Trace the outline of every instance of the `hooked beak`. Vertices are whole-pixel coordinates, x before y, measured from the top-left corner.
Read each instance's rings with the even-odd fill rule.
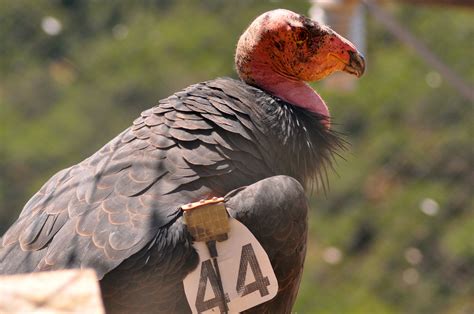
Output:
[[[362,54],[359,53],[355,51],[349,51],[349,64],[348,62],[342,70],[350,74],[356,75],[358,78],[362,76],[365,71],[365,60]]]

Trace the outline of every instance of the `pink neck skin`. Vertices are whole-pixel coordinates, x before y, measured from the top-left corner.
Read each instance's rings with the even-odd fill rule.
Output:
[[[308,84],[303,81],[286,77],[275,72],[267,66],[255,67],[252,73],[252,78],[257,86],[263,89],[287,102],[299,107],[326,117],[327,118],[321,121],[328,130],[330,127],[330,114],[327,106],[323,100]]]

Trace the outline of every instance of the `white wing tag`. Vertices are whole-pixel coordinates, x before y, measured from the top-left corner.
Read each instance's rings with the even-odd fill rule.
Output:
[[[233,313],[240,312],[272,299],[278,292],[278,283],[269,259],[263,248],[251,232],[241,223],[230,217],[230,230],[228,234],[228,239],[222,242],[216,242],[218,270],[216,269],[205,242],[194,242],[193,246],[199,254],[200,262],[197,268],[186,277],[183,282],[186,296],[193,313]],[[221,287],[218,279],[220,275],[222,285]],[[223,298],[221,291],[225,294]]]

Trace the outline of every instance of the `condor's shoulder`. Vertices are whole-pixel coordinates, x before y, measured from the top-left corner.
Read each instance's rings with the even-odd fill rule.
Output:
[[[246,92],[242,84],[230,79],[222,79],[193,85],[162,100],[158,105],[143,112],[131,126],[93,155],[77,165],[62,171],[48,181],[24,208],[19,219],[7,232],[1,241],[4,248],[0,252],[0,273],[12,273],[75,267],[94,267],[101,276],[141,249],[157,231],[177,217],[177,208],[182,204],[206,197],[210,194],[223,195],[233,189],[250,184],[274,174],[265,161],[265,139],[251,113],[251,90]]]

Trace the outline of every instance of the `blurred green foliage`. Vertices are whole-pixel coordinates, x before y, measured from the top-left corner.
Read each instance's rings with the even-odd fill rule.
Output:
[[[459,95],[417,56],[392,37],[384,28],[368,17],[368,72],[351,94],[328,89],[321,83],[313,84],[330,106],[338,129],[346,134],[351,146],[336,167],[338,175],[331,174],[331,188],[326,196],[313,192],[309,248],[302,286],[295,309],[299,313],[474,313],[474,203],[473,199],[474,129],[473,105]],[[192,83],[221,76],[236,76],[233,70],[233,52],[238,36],[254,17],[266,10],[281,7],[304,13],[310,8],[308,1],[213,1],[77,1],[73,0],[39,1],[0,1],[0,234],[16,219],[24,203],[54,173],[85,158],[130,124],[139,113],[164,97]],[[470,84],[474,83],[474,12],[460,9],[392,5],[388,9]],[[52,28],[48,32],[47,17],[54,17]],[[60,30],[54,28],[54,21],[60,21]]]

